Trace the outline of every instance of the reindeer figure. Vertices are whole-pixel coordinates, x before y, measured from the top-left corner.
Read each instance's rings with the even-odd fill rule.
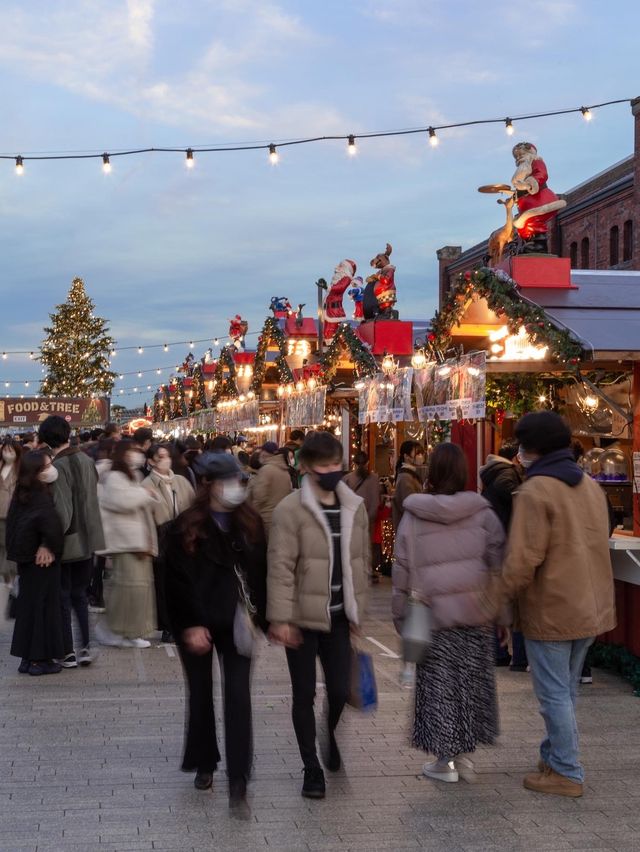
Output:
[[[498,199],[497,203],[504,205],[506,210],[506,222],[504,226],[491,233],[488,242],[488,251],[490,259],[490,265],[495,268],[502,259],[505,246],[512,240],[514,233],[513,215],[512,210],[515,203],[515,193],[511,193],[506,200]]]

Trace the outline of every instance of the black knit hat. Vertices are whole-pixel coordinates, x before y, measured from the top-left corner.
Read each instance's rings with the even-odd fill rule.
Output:
[[[193,469],[197,476],[209,480],[224,479],[242,476],[242,471],[235,457],[229,453],[211,452],[204,452],[196,457],[192,464]]]
[[[540,411],[526,414],[517,423],[515,429],[515,436],[524,450],[544,455],[562,449],[569,448],[571,441],[571,431],[566,421],[557,413],[550,411]]]

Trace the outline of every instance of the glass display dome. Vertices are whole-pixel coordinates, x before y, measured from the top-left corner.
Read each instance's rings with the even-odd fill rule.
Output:
[[[600,458],[604,452],[603,448],[595,447],[585,453],[580,459],[580,465],[584,471],[594,478],[598,477],[601,471]]]
[[[603,452],[599,457],[600,472],[597,478],[602,481],[611,482],[625,482],[629,480],[629,470],[627,461],[624,454],[619,448],[611,447]]]

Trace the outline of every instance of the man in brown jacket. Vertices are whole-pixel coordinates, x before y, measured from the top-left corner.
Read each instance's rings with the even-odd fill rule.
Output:
[[[283,452],[279,451],[276,442],[266,442],[260,450],[260,467],[256,475],[250,479],[248,489],[248,499],[252,506],[261,516],[267,536],[269,535],[273,511],[283,498],[292,492],[292,480],[287,460]]]
[[[335,738],[335,731],[349,693],[351,648],[350,633],[358,630],[363,618],[369,562],[369,524],[364,502],[342,482],[342,445],[329,432],[311,432],[306,436],[299,455],[301,468],[305,474],[301,487],[285,498],[274,511],[268,550],[267,611],[271,640],[285,646],[293,693],[292,719],[304,767],[303,797],[324,798],[325,778],[317,756],[314,705],[316,686],[316,658],[319,657],[324,672],[328,709],[323,747],[323,762],[329,771],[338,771],[342,760]]]
[[[570,446],[571,432],[565,421],[554,412],[542,411],[525,415],[516,425],[515,434],[520,445],[519,458],[527,473],[527,479],[515,498],[506,558],[500,583],[503,595],[516,601],[536,695],[548,733],[540,748],[539,772],[525,776],[524,787],[535,791],[573,797],[582,796],[584,775],[579,759],[575,707],[581,670],[589,647],[598,635],[615,627],[614,586],[608,546],[609,528],[607,507],[602,489],[576,465]]]

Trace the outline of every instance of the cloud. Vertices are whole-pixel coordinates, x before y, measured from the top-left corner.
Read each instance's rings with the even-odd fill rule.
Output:
[[[155,0],[127,0],[128,22],[128,27],[129,37],[132,43],[146,50],[151,49],[153,40],[152,23]]]

